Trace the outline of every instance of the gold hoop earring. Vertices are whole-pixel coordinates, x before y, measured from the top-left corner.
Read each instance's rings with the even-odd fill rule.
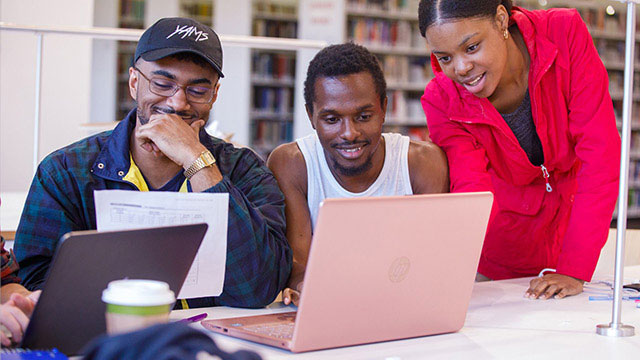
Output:
[[[506,28],[503,32],[503,36],[506,41],[509,37],[509,33],[507,29]]]

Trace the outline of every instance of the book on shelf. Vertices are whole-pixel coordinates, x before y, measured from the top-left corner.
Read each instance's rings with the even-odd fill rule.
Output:
[[[420,119],[425,121],[421,121],[421,125],[426,125],[426,122],[424,112],[420,98],[409,97],[404,100],[406,101],[407,117],[410,119]]]
[[[419,0],[348,0],[348,9],[361,10],[385,11],[397,13],[399,12],[404,13],[417,11]]]
[[[119,27],[124,28],[142,28],[144,25],[144,16],[145,0],[120,0],[120,8]]]
[[[213,16],[213,0],[209,0],[189,1],[181,0],[180,7],[181,11],[184,16],[190,17],[194,17],[200,19],[209,19],[207,25],[211,25],[211,20]]]
[[[411,47],[414,41],[414,31],[419,31],[413,28],[411,22],[403,20],[395,20],[379,19],[359,17],[348,19],[347,36],[349,40],[365,45],[395,47],[400,47],[404,48]]]
[[[406,108],[407,107],[406,100],[402,91],[396,90],[392,91],[387,91],[387,117],[392,118],[406,118],[407,111]]]
[[[408,82],[410,78],[409,73],[409,59],[406,57],[390,55],[386,55],[382,57],[381,62],[386,80],[389,82],[398,82],[396,83]]]
[[[293,22],[285,22],[276,20],[258,19],[254,19],[252,27],[252,33],[256,36],[276,37],[283,38],[296,38],[297,30],[297,23]]]
[[[397,90],[387,92],[387,118],[391,120],[390,123],[401,125],[417,125],[426,126],[426,121],[424,118],[424,114],[421,103],[420,98],[408,96],[401,91]]]
[[[252,72],[254,77],[264,79],[277,79],[289,81],[293,80],[295,76],[295,54],[275,53],[261,52],[255,51],[252,56]]]
[[[256,128],[256,138],[263,144],[270,144],[276,146],[281,143],[281,139],[287,139],[288,141],[292,141],[293,121],[276,122],[265,120],[258,120],[255,122]]]
[[[117,58],[117,73],[123,75],[127,76],[124,78],[120,78],[121,80],[128,79],[128,69],[133,65],[133,61],[135,50],[135,46],[132,50],[128,45],[127,42],[123,42],[119,42]]]
[[[297,7],[295,3],[289,2],[281,2],[269,0],[253,0],[253,8],[254,14],[259,14],[257,15],[266,14],[279,16],[293,17],[297,15]]]
[[[252,125],[252,146],[255,151],[265,159],[266,159],[272,150],[279,145],[285,142],[289,142],[293,140],[293,121],[288,121],[276,122],[265,120],[255,120]]]
[[[640,162],[635,161],[630,163],[629,168],[629,187],[639,187],[640,183]]]
[[[414,85],[417,90],[423,90],[429,80],[433,77],[429,59],[422,57],[412,57],[393,55],[384,55],[379,57],[388,86],[398,85],[402,84],[407,85]]]
[[[290,115],[293,111],[293,92],[291,88],[285,87],[254,87],[254,113],[272,114],[286,116]]]
[[[630,213],[631,217],[636,217],[640,216],[638,209],[640,209],[640,190],[635,188],[630,188],[628,194],[628,206],[627,206],[629,210],[634,209],[632,214],[631,215]]]
[[[296,58],[296,53],[292,51],[253,50],[251,66],[252,92],[251,126],[251,145],[254,150],[265,159],[274,148],[283,143],[292,141],[293,135],[293,113]],[[298,25],[297,20],[297,3],[293,1],[261,0],[253,0],[253,6],[252,35],[259,36],[286,38],[297,38]]]

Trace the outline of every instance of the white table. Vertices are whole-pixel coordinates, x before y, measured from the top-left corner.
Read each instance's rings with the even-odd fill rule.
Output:
[[[322,359],[326,358],[403,360],[408,359],[563,359],[640,359],[640,309],[631,301],[623,301],[623,323],[635,326],[636,335],[628,338],[609,338],[595,334],[596,324],[611,322],[611,301],[588,301],[589,295],[596,295],[587,287],[585,293],[560,300],[530,300],[523,297],[530,279],[515,279],[475,284],[472,298],[464,328],[456,333],[297,354],[206,331],[223,350],[230,351],[248,349],[256,351],[265,359],[297,358],[302,359]],[[292,309],[281,304],[272,304],[268,308],[255,310],[220,307],[173,311],[171,319],[179,319],[205,312],[213,319],[289,311]],[[640,279],[640,265],[625,269],[625,279],[636,281]],[[200,324],[193,324],[198,328],[203,329]]]

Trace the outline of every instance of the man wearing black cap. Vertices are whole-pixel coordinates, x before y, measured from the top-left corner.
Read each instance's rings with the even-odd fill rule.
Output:
[[[182,18],[166,18],[160,20],[144,32],[136,49],[133,66],[129,70],[129,90],[137,105],[114,130],[89,137],[52,153],[42,161],[33,180],[16,236],[14,249],[21,266],[20,274],[26,287],[31,290],[40,289],[58,241],[68,231],[95,229],[96,223],[93,190],[122,189],[137,191],[165,191],[229,193],[229,201],[226,272],[223,292],[219,297],[192,299],[178,302],[182,308],[219,305],[259,307],[270,303],[284,286],[291,270],[291,251],[285,237],[284,198],[272,174],[251,150],[235,148],[222,140],[209,136],[203,129],[220,87],[218,81],[222,76],[222,49],[217,35],[212,29],[193,20]]]

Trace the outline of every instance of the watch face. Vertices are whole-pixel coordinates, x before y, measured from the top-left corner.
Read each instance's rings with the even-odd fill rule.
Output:
[[[214,164],[216,160],[215,159],[211,153],[210,151],[207,151],[202,154],[202,158],[206,165],[210,165]]]

